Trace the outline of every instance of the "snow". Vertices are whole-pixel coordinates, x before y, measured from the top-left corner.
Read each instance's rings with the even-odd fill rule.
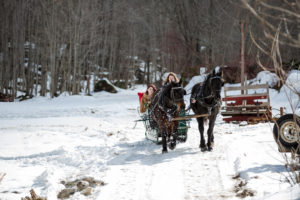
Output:
[[[62,56],[63,53],[67,47],[67,44],[62,44],[59,51],[60,52],[60,56]]]
[[[200,73],[200,75],[201,75],[205,74],[206,70],[206,68],[204,67],[200,67],[200,71],[199,69]]]
[[[196,84],[200,82],[204,82],[206,80],[207,74],[201,74],[203,75],[194,76],[190,81],[185,87],[185,91],[186,89],[187,93],[190,93],[192,89],[192,87]]]
[[[221,68],[222,67],[218,66],[217,67],[216,66],[214,70],[216,74],[220,73]]]
[[[37,97],[23,102],[0,103],[0,173],[5,171],[6,175],[0,184],[0,200],[7,200],[19,199],[29,195],[29,189],[34,188],[36,193],[51,200],[57,199],[57,195],[65,186],[61,184],[61,180],[73,180],[83,177],[91,176],[106,183],[106,185],[95,187],[92,195],[87,197],[77,192],[69,198],[73,200],[84,199],[118,200],[139,199],[155,200],[166,199],[180,200],[241,199],[235,194],[247,189],[254,191],[254,197],[249,196],[244,199],[260,200],[264,199],[281,200],[300,199],[300,185],[292,186],[285,181],[289,174],[285,168],[284,154],[278,152],[272,133],[273,123],[240,126],[236,124],[226,124],[222,121],[222,117],[218,116],[214,130],[215,138],[215,146],[213,152],[200,152],[199,147],[199,134],[196,121],[192,119],[186,143],[177,144],[176,149],[166,154],[161,154],[161,147],[145,139],[143,123],[138,123],[134,129],[134,120],[139,119],[137,112],[138,100],[137,92],[146,91],[146,86],[136,86],[133,90],[120,90],[115,94],[104,92],[95,93],[91,96],[80,95],[74,96],[66,96],[62,95],[53,99],[46,97]],[[279,108],[283,104],[288,106],[287,98],[284,91],[270,90],[271,102],[272,106]],[[205,79],[205,76],[198,76],[193,78],[186,88],[191,88],[193,84]],[[292,75],[289,79],[293,80],[296,75]],[[244,181],[246,185],[238,187]],[[292,97],[294,103],[297,97]]]
[[[279,105],[284,106],[287,110],[289,112],[298,112],[297,110],[300,106],[300,94],[300,71],[296,70],[292,70],[288,75],[286,80],[286,84],[281,88],[279,93],[274,94],[272,99],[274,104],[275,105]]]
[[[279,78],[276,74],[269,71],[262,71],[258,73],[256,78],[250,81],[252,85],[253,84],[263,84],[267,83],[271,88],[275,86],[280,79]]]
[[[290,188],[285,191],[281,192],[277,192],[274,194],[265,199],[266,200],[272,200],[276,198],[277,199],[281,199],[298,200],[300,199],[300,190],[299,185],[296,185],[291,188]]]
[[[297,70],[292,70],[288,75],[286,82],[286,84],[293,92],[300,93],[300,72]]]
[[[106,81],[107,83],[113,87],[114,87],[114,89],[118,92],[122,89],[115,86],[106,78],[102,78],[102,80]],[[91,85],[92,85],[92,84],[91,83]]]

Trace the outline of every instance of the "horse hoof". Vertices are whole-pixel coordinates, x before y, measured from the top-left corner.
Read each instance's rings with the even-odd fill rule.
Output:
[[[212,147],[208,147],[208,151],[212,151],[214,149]]]
[[[207,148],[206,144],[200,144],[199,147],[201,149]]]
[[[168,151],[166,150],[162,150],[162,154],[168,153]]]
[[[171,142],[169,146],[170,149],[173,150],[176,148],[176,143],[175,142]]]
[[[202,153],[203,152],[204,152],[208,150],[207,147],[200,147]]]

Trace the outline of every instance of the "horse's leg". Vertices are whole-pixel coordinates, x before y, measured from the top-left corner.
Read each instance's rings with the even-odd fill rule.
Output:
[[[204,134],[204,127],[203,122],[204,118],[202,117],[198,118],[197,118],[199,133],[200,131],[200,143],[199,148],[202,150],[200,151],[205,151],[206,149]]]
[[[209,119],[209,127],[207,131],[208,138],[207,147],[208,145],[208,149],[210,152],[213,148],[214,142],[214,138],[213,131],[215,123],[216,117],[218,115],[212,115]]]
[[[172,132],[170,132],[172,136],[172,140],[170,144],[170,147],[168,147],[172,150],[175,149],[176,145],[177,136],[178,132],[177,134],[178,128],[178,121],[177,121],[173,122],[173,123],[170,130]]]
[[[166,127],[163,127],[161,128],[162,132],[161,130],[162,138],[162,153],[167,153],[168,152],[167,147],[167,136]]]

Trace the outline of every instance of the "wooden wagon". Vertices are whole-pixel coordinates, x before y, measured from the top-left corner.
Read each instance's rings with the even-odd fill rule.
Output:
[[[257,123],[263,121],[268,121],[272,119],[272,115],[270,103],[269,93],[269,89],[268,84],[261,84],[257,85],[248,85],[236,87],[224,87],[224,98],[221,98],[225,105],[221,107],[221,115],[223,116],[223,120],[228,123],[231,122],[237,122],[246,121],[250,124]]]

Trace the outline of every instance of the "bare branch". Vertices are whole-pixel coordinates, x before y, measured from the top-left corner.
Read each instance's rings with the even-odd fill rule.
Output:
[[[250,37],[252,41],[259,50],[260,50],[265,54],[269,56],[271,56],[270,53],[269,53],[260,46],[256,41],[251,30],[250,31]]]
[[[264,24],[266,25],[274,31],[276,32],[277,31],[277,27],[276,29],[272,24],[267,21],[257,13],[255,9],[251,6],[249,4],[246,0],[241,0],[242,2],[251,13]],[[280,35],[284,36],[285,38],[289,40],[293,43],[294,43],[298,46],[300,46],[300,41],[295,39],[292,37],[290,36],[292,35],[286,34],[281,32]]]
[[[273,6],[268,4],[263,1],[259,1],[260,4],[268,8],[275,10],[280,11],[287,14],[295,17],[300,18],[300,14],[294,13],[296,12],[292,12],[289,10],[287,10],[281,7]]]
[[[0,175],[0,184],[1,182],[6,174],[7,173],[1,172]]]

